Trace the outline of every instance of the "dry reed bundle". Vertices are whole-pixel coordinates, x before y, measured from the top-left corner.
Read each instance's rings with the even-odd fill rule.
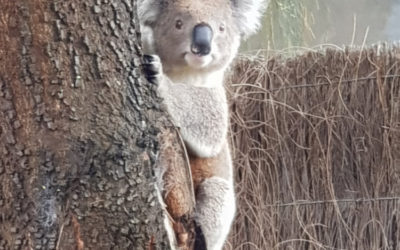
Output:
[[[400,46],[381,45],[365,49],[327,49],[323,51],[311,51],[293,58],[272,57],[266,60],[243,58],[238,59],[228,82],[233,83],[228,87],[231,95],[232,127],[231,131],[235,165],[238,211],[227,249],[400,249]]]

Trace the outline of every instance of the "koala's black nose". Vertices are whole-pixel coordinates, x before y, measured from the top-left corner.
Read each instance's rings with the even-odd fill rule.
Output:
[[[203,23],[196,25],[193,30],[191,50],[193,54],[204,56],[209,54],[211,50],[211,43],[213,35],[213,34],[212,30],[210,26],[204,23]]]

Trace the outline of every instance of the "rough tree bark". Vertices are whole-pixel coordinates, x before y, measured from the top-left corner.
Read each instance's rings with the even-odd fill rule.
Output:
[[[0,0],[0,249],[168,249],[161,208],[156,196],[152,171],[158,148],[157,138],[161,114],[154,90],[140,75],[141,53],[138,43],[138,23],[136,17],[134,0],[53,1],[49,0]]]

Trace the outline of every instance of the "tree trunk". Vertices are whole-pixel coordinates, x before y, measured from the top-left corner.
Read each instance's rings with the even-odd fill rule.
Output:
[[[158,149],[157,136],[159,130],[161,113],[154,89],[140,76],[141,52],[138,40],[139,24],[137,20],[134,0],[57,1],[43,0],[0,0],[0,249],[168,249],[163,220],[162,210],[157,198],[152,171]]]

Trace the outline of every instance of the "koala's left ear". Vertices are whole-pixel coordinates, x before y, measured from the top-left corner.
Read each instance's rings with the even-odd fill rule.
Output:
[[[256,32],[260,28],[261,24],[260,25],[260,20],[270,0],[229,0],[232,2],[233,14],[236,21],[239,29],[243,38],[245,39]]]

